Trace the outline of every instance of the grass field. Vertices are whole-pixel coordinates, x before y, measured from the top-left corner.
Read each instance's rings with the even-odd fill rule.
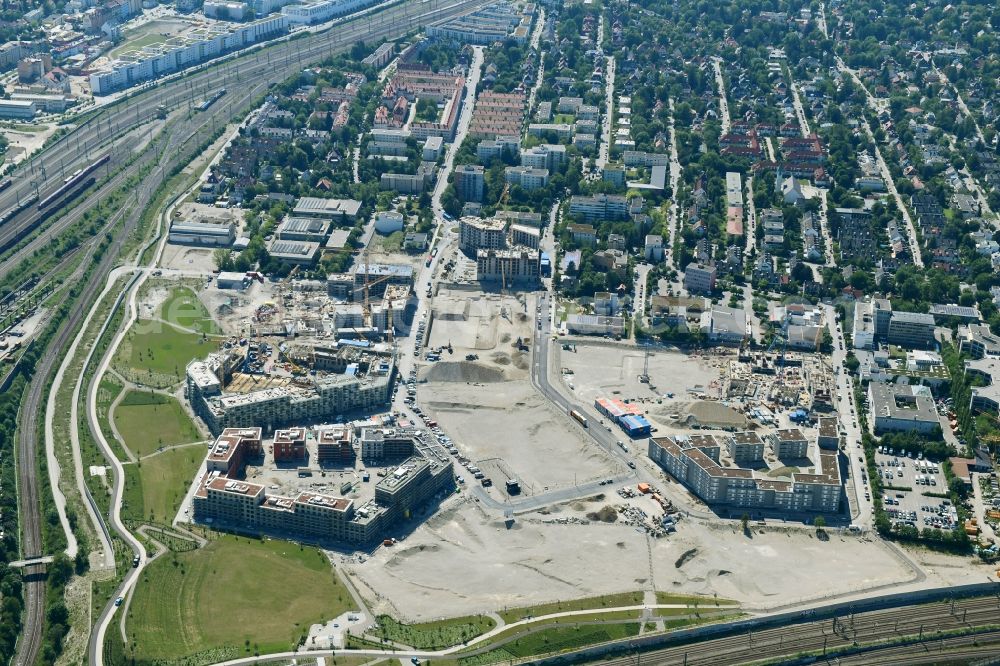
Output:
[[[207,334],[219,334],[219,329],[207,310],[195,293],[189,287],[176,287],[171,291],[170,295],[161,307],[160,317],[178,326]]]
[[[523,619],[530,616],[535,617],[562,612],[639,605],[643,604],[644,592],[636,591],[573,600],[562,602],[557,602],[528,607],[504,610],[498,613],[508,623]]]
[[[171,397],[151,392],[134,390],[128,392],[115,410],[114,417],[115,425],[129,449],[137,456],[141,457],[155,452],[158,448],[199,441],[200,434],[178,401]],[[150,424],[155,424],[155,428],[150,428]]]
[[[461,666],[475,666],[481,664],[488,664],[574,649],[599,643],[631,637],[639,634],[640,623],[623,623],[621,624],[573,626],[555,627],[529,634],[519,639],[510,642],[499,648],[477,655],[458,659]]]
[[[691,595],[679,595],[661,591],[657,591],[656,594],[657,603],[665,605],[672,604],[684,604],[706,608],[722,605],[731,606],[738,606],[737,602],[729,599]]]
[[[292,650],[311,624],[329,620],[352,608],[351,596],[339,580],[325,557],[316,549],[276,540],[259,541],[223,535],[197,551],[165,555],[153,562],[145,572],[130,606],[127,628],[135,658],[148,664],[206,663],[259,653]]]
[[[125,466],[125,480],[123,516],[129,520],[170,524],[176,514],[182,500],[205,456],[205,447],[192,446],[170,450]]]
[[[158,34],[145,34],[127,41],[120,46],[112,50],[109,55],[113,58],[130,51],[134,51],[150,45],[163,43],[167,41],[166,37]]]
[[[410,625],[401,623],[388,616],[378,616],[378,635],[387,640],[404,644],[419,649],[440,649],[460,644],[493,629],[496,624],[492,618],[485,616],[468,616]]]
[[[123,387],[112,374],[104,374],[101,379],[98,390],[96,407],[99,425],[107,440],[114,449],[117,456],[124,460],[126,456],[118,442],[112,435],[109,419],[109,409],[112,402],[121,392]]]
[[[115,367],[126,377],[137,382],[163,387],[175,384],[183,378],[186,365],[190,360],[202,357],[217,348],[216,343],[202,335],[184,332],[157,321],[139,320],[128,334],[116,360]]]

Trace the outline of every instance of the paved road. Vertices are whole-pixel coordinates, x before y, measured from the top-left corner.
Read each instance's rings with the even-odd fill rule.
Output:
[[[722,130],[722,134],[726,134],[730,132],[731,124],[726,89],[721,67],[722,60],[716,56],[712,61],[718,92]]]
[[[446,153],[444,166],[438,174],[435,188],[432,194],[432,206],[438,225],[436,235],[444,224],[444,210],[441,204],[441,198],[448,185],[448,179],[453,170],[455,156],[466,136],[470,125],[474,109],[475,99],[484,59],[484,48],[476,45],[473,52],[473,56],[466,79],[466,92],[456,132],[455,140],[451,144]]]
[[[127,296],[127,318],[99,361],[87,397],[87,417],[90,430],[111,466],[113,474],[112,499],[109,520],[114,530],[139,558],[139,565],[127,571],[114,596],[121,597],[129,595],[147,563],[148,556],[144,544],[130,532],[122,521],[121,514],[125,475],[123,465],[115,455],[100,426],[97,414],[97,407],[100,379],[106,372],[119,345],[138,316],[135,296],[150,274],[150,269],[139,271],[122,296]],[[117,610],[116,605],[108,604],[102,611],[92,631],[89,649],[89,663],[94,664],[103,664],[104,638]],[[109,286],[114,282],[109,278]],[[118,303],[125,299],[120,298]]]
[[[805,137],[809,135],[811,131],[809,125],[801,100],[798,83],[792,78],[791,71],[786,67],[786,71],[791,82],[791,87],[793,94],[793,104],[800,128],[802,136]]]
[[[676,263],[676,254],[675,250],[677,241],[680,236],[681,212],[677,201],[682,175],[682,168],[680,164],[676,140],[674,112],[674,99],[670,97],[669,102],[670,117],[669,123],[670,158],[669,173],[672,194],[668,215],[669,239],[666,260],[667,264],[675,269],[679,269]]]
[[[595,412],[591,406],[585,406],[566,397],[551,383],[550,375],[559,369],[552,370],[552,344],[559,344],[558,340],[553,341],[550,333],[543,324],[542,328],[536,327],[532,348],[531,380],[533,385],[564,414],[566,419],[574,423],[569,415],[570,410],[578,410],[589,418],[589,427],[585,429],[590,438],[608,454],[615,462],[627,467],[629,463],[635,464],[632,455],[626,453],[616,444],[621,438],[622,433],[611,431],[601,425],[602,417]],[[543,322],[551,321],[553,316],[552,307],[552,297],[547,293],[542,295],[539,301],[538,314]],[[627,478],[634,478],[637,473],[625,473]]]
[[[602,125],[602,135],[598,155],[595,161],[595,170],[602,170],[608,162],[612,137],[612,122],[614,103],[615,61],[614,56],[607,56],[606,61],[606,81],[605,90],[606,94],[605,109]]]
[[[860,121],[867,135],[874,147],[876,161],[883,179],[890,194],[894,199],[907,227],[908,242],[915,267],[923,268],[924,264],[913,221],[897,189],[894,181],[866,117],[862,116]],[[886,102],[881,102],[875,98],[853,70],[849,69],[841,58],[837,55],[836,62],[839,71],[850,76],[855,84],[864,91],[868,105],[877,114],[885,110]]]
[[[835,321],[836,311],[831,304],[823,304],[828,329],[833,339],[833,350],[830,358],[835,373],[837,410],[841,427],[845,433],[845,453],[848,458],[852,483],[845,482],[852,522],[865,528],[871,528],[873,500],[864,498],[870,487],[866,482],[867,470],[864,451],[861,445],[862,434],[858,417],[857,406],[854,401],[853,380],[843,366],[848,350],[845,344],[843,326]]]

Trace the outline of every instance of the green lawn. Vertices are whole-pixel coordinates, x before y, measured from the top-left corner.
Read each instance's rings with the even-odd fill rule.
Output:
[[[668,592],[658,591],[656,593],[657,604],[667,605],[674,604],[684,604],[706,608],[713,606],[721,605],[736,606],[737,602],[724,598],[706,597],[702,596],[674,594]]]
[[[144,573],[130,606],[127,629],[136,661],[148,664],[202,664],[251,655],[255,649],[261,653],[292,650],[311,624],[330,620],[352,608],[351,597],[319,550],[283,541],[271,540],[257,541],[241,537],[223,536],[201,549],[177,554],[169,553],[154,561]]]
[[[187,287],[176,287],[160,308],[160,317],[181,327],[208,334],[219,334],[219,329],[207,310],[193,290]]]
[[[158,34],[146,34],[134,39],[126,41],[123,45],[112,50],[109,55],[114,58],[124,53],[140,49],[147,46],[167,42],[166,38]]]
[[[405,233],[402,231],[396,231],[384,237],[380,237],[382,248],[385,252],[397,252],[401,251],[403,242],[405,238]]]
[[[109,409],[111,404],[114,400],[121,392],[123,387],[114,376],[109,373],[102,376],[98,389],[96,406],[98,419],[100,427],[104,434],[110,444],[115,447],[116,455],[120,456],[124,454],[117,442],[112,435],[109,425]]]
[[[487,616],[467,616],[410,625],[399,622],[388,616],[383,615],[378,617],[379,630],[375,633],[387,640],[404,644],[417,649],[440,649],[456,645],[476,637],[494,628],[496,624],[494,620]]]
[[[200,358],[217,349],[217,344],[211,339],[198,334],[184,332],[158,321],[138,320],[128,334],[116,360],[115,367],[126,377],[137,382],[162,387],[170,386],[182,380],[187,362]]]
[[[528,616],[535,617],[562,612],[639,605],[643,603],[644,593],[640,591],[607,595],[552,603],[500,611],[499,615],[508,623],[523,619]]]
[[[126,482],[124,493],[123,515],[130,520],[170,524],[176,514],[180,504],[205,456],[206,449],[198,445],[170,450],[125,466]]]
[[[161,447],[193,442],[201,439],[200,434],[178,401],[171,397],[146,391],[133,391],[128,392],[115,410],[114,417],[115,425],[129,449],[137,456],[141,457],[154,452]],[[151,428],[149,424],[155,424],[155,428]]]
[[[481,664],[488,664],[575,649],[589,645],[636,636],[639,632],[640,625],[636,622],[606,625],[588,625],[573,627],[569,626],[547,629],[530,634],[506,644],[499,648],[474,656],[464,657],[459,660],[460,666],[473,666]]]

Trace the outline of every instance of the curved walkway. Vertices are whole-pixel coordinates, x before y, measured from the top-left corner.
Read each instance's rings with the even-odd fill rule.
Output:
[[[388,650],[337,650],[336,655],[383,657],[398,658],[402,655],[426,659],[432,659],[451,656],[461,652],[463,656],[473,656],[496,649],[508,643],[522,638],[524,634],[518,633],[495,642],[489,642],[492,638],[506,631],[527,625],[538,624],[538,630],[552,629],[554,625],[569,626],[579,626],[629,623],[642,621],[637,618],[606,620],[589,620],[581,622],[568,622],[564,625],[558,621],[567,618],[592,616],[601,614],[634,611],[645,613],[659,609],[676,610],[694,608],[687,604],[653,604],[567,611],[530,618],[495,627],[489,631],[465,643],[441,650],[392,649]],[[242,666],[281,659],[306,659],[335,656],[335,650],[317,650],[313,651],[295,651],[241,658],[220,662],[213,666]],[[738,606],[719,605],[718,610],[739,610]],[[670,617],[679,619],[686,616],[680,614]],[[479,649],[469,649],[484,643]]]

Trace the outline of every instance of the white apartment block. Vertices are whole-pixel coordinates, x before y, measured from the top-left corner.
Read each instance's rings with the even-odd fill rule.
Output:
[[[284,16],[275,16],[240,25],[214,26],[193,31],[182,36],[174,37],[162,44],[148,46],[136,51],[123,54],[104,69],[92,73],[89,80],[93,95],[106,95],[114,91],[130,87],[144,81],[177,72],[235,50],[276,37],[286,31],[288,24]]]
[[[505,181],[510,184],[519,186],[528,191],[532,191],[545,187],[548,182],[549,173],[547,169],[522,166],[506,167],[505,172]]]

